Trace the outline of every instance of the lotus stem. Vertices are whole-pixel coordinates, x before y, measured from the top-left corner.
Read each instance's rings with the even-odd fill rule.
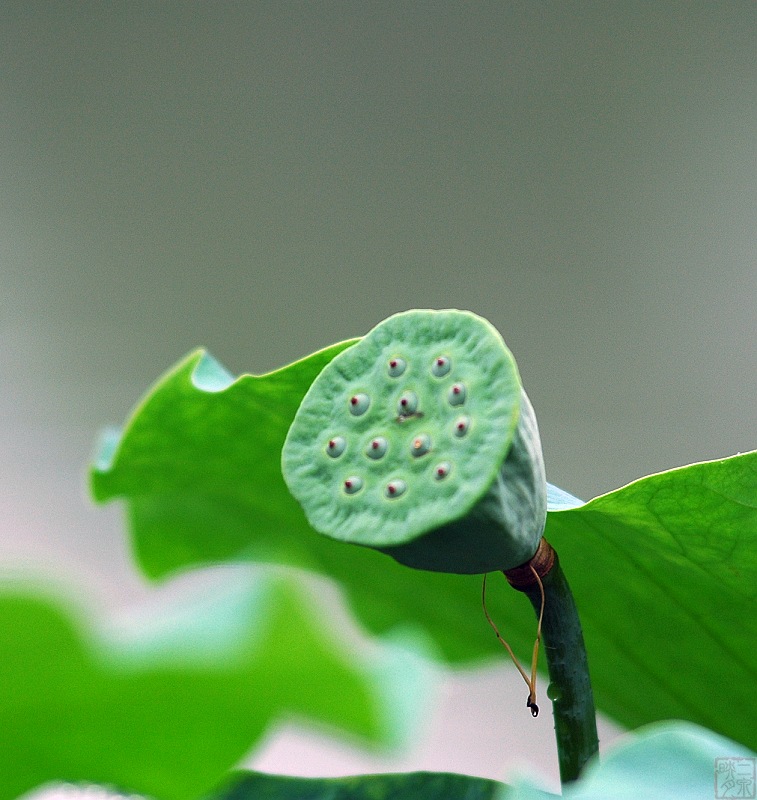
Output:
[[[599,752],[595,710],[586,652],[578,613],[572,594],[556,553],[543,538],[536,554],[531,561],[512,570],[505,571],[505,575],[512,586],[527,595],[534,608],[538,618],[542,608],[542,594],[531,566],[540,577],[544,593],[544,604],[541,631],[547,661],[550,683],[547,693],[552,701],[561,780],[563,784],[576,780],[587,761]]]

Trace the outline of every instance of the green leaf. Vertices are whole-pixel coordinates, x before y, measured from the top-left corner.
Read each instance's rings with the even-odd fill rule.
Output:
[[[486,779],[446,773],[431,773],[423,772],[399,774],[385,774],[332,778],[302,778],[247,772],[233,775],[226,786],[205,800],[458,800],[496,800],[503,785]]]
[[[399,674],[417,691],[413,661],[398,651],[376,666],[343,651],[315,618],[312,598],[287,579],[230,578],[210,596],[195,599],[191,604],[152,613],[138,626],[99,634],[65,603],[41,596],[26,585],[0,595],[0,729],[3,733],[0,751],[0,798],[7,800],[50,780],[98,782],[166,800],[185,800],[209,791],[257,743],[273,721],[295,716],[372,741],[396,744],[398,735],[418,710],[410,692],[387,697],[386,683],[397,684]]]
[[[756,746],[757,618],[752,612],[757,576],[757,451],[719,461],[694,465],[648,477],[581,506],[552,488],[550,510],[545,535],[558,551],[582,616],[597,706],[626,727],[671,717],[691,720],[751,746]],[[197,376],[214,363],[200,351],[188,357],[156,385],[128,424],[117,446],[92,471],[92,486],[97,499],[126,498],[137,560],[148,575],[158,578],[186,567],[226,560],[247,559],[289,564],[318,572],[337,580],[352,610],[369,630],[380,633],[411,626],[450,663],[468,662],[502,652],[484,621],[480,605],[480,578],[411,570],[372,550],[330,540],[315,533],[284,486],[279,467],[279,454],[297,405],[320,368],[349,343],[343,343],[264,377],[243,376],[219,391],[198,388]],[[529,657],[536,626],[527,600],[511,592],[503,579],[499,588],[490,580],[489,608],[503,633],[521,657]]]
[[[148,576],[159,577],[182,566],[246,558],[280,563],[309,562],[308,545],[299,543],[303,531],[313,535],[300,508],[287,489],[281,474],[280,458],[283,441],[305,391],[326,363],[355,341],[337,344],[283,369],[261,377],[246,375],[235,380],[207,353],[198,350],[185,358],[157,384],[132,414],[122,438],[111,429],[104,434],[92,473],[92,492],[98,501],[118,496],[130,497],[129,511],[135,531],[149,527],[149,537],[137,536],[135,542],[139,562]],[[256,535],[261,530],[276,532],[272,537]]]
[[[654,719],[677,718],[691,720],[753,747],[757,747],[757,692],[757,615],[753,614],[757,592],[757,451],[728,459],[694,465],[644,478],[576,509],[551,514],[546,534],[561,556],[579,606],[596,694],[601,695],[601,709],[631,728]]]

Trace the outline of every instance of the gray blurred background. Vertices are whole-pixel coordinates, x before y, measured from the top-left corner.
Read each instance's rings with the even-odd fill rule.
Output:
[[[152,381],[190,349],[203,344],[233,372],[265,372],[339,339],[362,334],[388,314],[413,307],[466,307],[493,321],[513,351],[539,418],[550,481],[586,499],[648,473],[757,447],[757,5],[751,2],[684,2],[291,3],[287,2],[78,3],[4,2],[0,9],[0,558],[4,571],[56,575],[98,605],[120,610],[151,595],[131,566],[119,508],[92,509],[82,478],[96,432],[105,423],[119,423]],[[450,768],[503,777],[514,759],[541,761],[538,748],[551,746],[548,713],[533,745],[531,719],[510,719],[500,672],[455,678],[445,691],[454,740],[431,730],[416,760],[385,762],[405,768]],[[301,771],[306,757],[273,742],[264,765]],[[365,766],[358,753],[348,753],[332,770]],[[513,715],[522,713],[523,688],[517,684]]]

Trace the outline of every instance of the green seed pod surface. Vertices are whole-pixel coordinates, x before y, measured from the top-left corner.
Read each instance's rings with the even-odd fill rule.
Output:
[[[466,311],[413,310],[389,317],[325,367],[305,395],[287,436],[282,453],[282,471],[288,487],[303,508],[312,528],[333,538],[382,550],[408,566],[449,572],[472,573],[511,568],[528,560],[536,550],[546,519],[546,485],[535,418],[521,387],[516,363],[496,329],[484,319]]]

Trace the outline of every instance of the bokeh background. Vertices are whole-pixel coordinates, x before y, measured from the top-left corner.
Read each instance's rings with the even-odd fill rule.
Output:
[[[513,350],[540,421],[549,480],[586,499],[651,472],[755,448],[757,434],[757,5],[750,2],[264,2],[135,2],[4,2],[0,10],[0,564],[6,574],[36,574],[76,588],[92,607],[117,612],[220,577],[187,577],[161,588],[147,587],[132,567],[119,508],[93,509],[86,496],[84,472],[99,427],[121,422],[140,395],[164,370],[196,345],[204,345],[233,372],[265,372],[337,340],[359,335],[395,311],[413,307],[468,308],[492,320]],[[313,775],[377,768],[452,769],[503,778],[514,765],[533,765],[554,782],[549,715],[524,720],[523,687],[504,667],[448,677],[432,724],[410,755],[383,759],[285,730],[249,763]]]

